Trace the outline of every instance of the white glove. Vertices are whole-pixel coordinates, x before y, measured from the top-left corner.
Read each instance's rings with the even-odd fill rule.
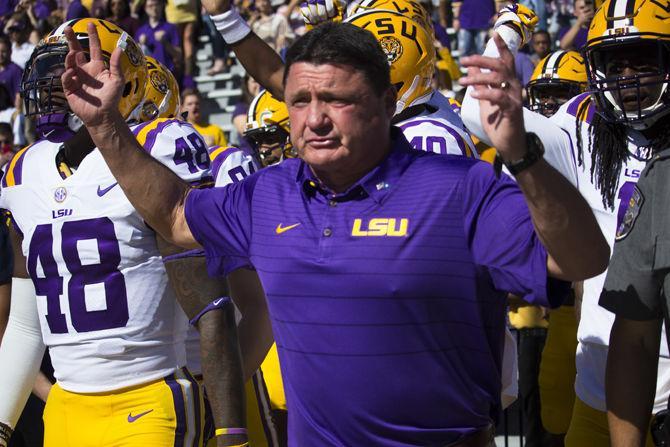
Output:
[[[516,3],[505,6],[502,8],[494,25],[495,30],[504,25],[506,25],[514,30],[520,35],[522,40],[520,46],[522,46],[529,42],[532,36],[533,31],[538,22],[538,18],[533,10],[523,5]]]
[[[300,5],[303,19],[308,27],[313,27],[321,23],[328,21],[334,21],[338,22],[342,20],[342,9],[338,0],[308,0]]]

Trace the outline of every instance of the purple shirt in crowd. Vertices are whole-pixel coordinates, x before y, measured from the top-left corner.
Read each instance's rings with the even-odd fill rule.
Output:
[[[157,26],[152,28],[149,23],[142,25],[137,31],[135,38],[136,42],[141,43],[141,36],[146,35],[146,42],[142,47],[149,54],[165,65],[171,71],[175,70],[175,65],[171,56],[167,51],[162,43],[155,39],[155,33],[159,31],[164,31],[166,35],[165,39],[174,47],[179,47],[182,43],[176,26],[163,20]]]
[[[11,61],[4,70],[0,69],[0,83],[4,85],[7,89],[10,95],[10,99],[13,106],[17,94],[20,90],[23,71],[20,66],[12,62]]]
[[[265,288],[289,409],[289,444],[300,446],[359,446],[446,445],[496,421],[500,410],[501,372],[506,291],[511,291],[536,304],[548,305],[546,251],[537,239],[521,192],[509,177],[496,178],[490,165],[480,161],[417,151],[394,129],[394,147],[388,158],[345,192],[336,195],[321,188],[307,165],[299,159],[288,159],[227,187],[191,191],[186,202],[186,219],[193,234],[206,250],[209,275],[224,275],[243,267],[255,267]]]
[[[535,68],[535,65],[532,60],[528,54],[520,51],[515,55],[515,69],[516,75],[522,86],[526,86],[530,79]]]
[[[582,47],[586,45],[587,41],[588,33],[588,28],[580,28],[578,32],[573,41],[573,49],[579,51]],[[569,25],[560,29],[558,35],[559,42],[564,36],[571,28]]]
[[[90,13],[82,4],[80,0],[74,0],[69,6],[67,10],[66,16],[66,20],[70,20],[80,18],[85,18],[90,17]]]
[[[461,4],[459,16],[460,26],[461,28],[469,30],[474,29],[485,30],[491,27],[490,21],[495,13],[495,6],[493,0],[464,0]]]

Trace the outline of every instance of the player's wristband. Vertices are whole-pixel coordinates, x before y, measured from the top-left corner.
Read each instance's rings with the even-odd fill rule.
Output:
[[[201,257],[205,256],[204,250],[200,249],[189,250],[171,255],[163,256],[162,259],[164,263],[177,260],[195,257]]]
[[[231,8],[230,10],[218,15],[210,16],[214,24],[226,43],[230,44],[234,44],[245,38],[251,31],[251,29],[235,8]]]
[[[190,325],[196,325],[203,315],[210,311],[222,308],[231,302],[231,298],[226,296],[220,297],[214,300],[210,303],[193,318],[189,321]],[[217,430],[232,430],[230,429],[222,428]],[[244,429],[244,430],[246,434],[246,429]],[[220,434],[226,434],[225,432]],[[232,434],[231,432],[227,434]]]
[[[8,444],[13,432],[12,428],[8,425],[2,422],[0,422],[0,445],[5,446]]]
[[[245,428],[231,427],[233,428],[219,428],[215,430],[215,436],[228,435],[247,435],[247,429]]]

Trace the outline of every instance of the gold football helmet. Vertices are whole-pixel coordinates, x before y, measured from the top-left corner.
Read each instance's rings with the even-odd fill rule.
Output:
[[[412,0],[355,0],[347,5],[347,17],[351,18],[356,15],[365,12],[375,10],[383,10],[396,12],[421,24],[429,33],[433,34],[433,30],[432,19],[426,10],[419,2]]]
[[[648,128],[670,111],[670,99],[668,95],[668,83],[670,79],[670,0],[606,0],[596,12],[590,27],[584,52],[590,91],[592,89],[600,114],[609,121],[623,123],[639,129]]]
[[[586,71],[583,59],[577,51],[567,51],[559,50],[548,55],[538,63],[526,87],[531,110],[537,111],[547,116],[553,115],[561,105],[571,98],[585,91],[587,83]]]
[[[395,114],[397,114],[408,107],[426,102],[433,92],[432,81],[435,68],[436,54],[432,39],[427,31],[420,25],[411,19],[397,12],[378,10],[374,10],[358,14],[345,20],[354,25],[372,32],[376,37],[387,56],[390,67],[391,82],[395,85],[398,92]]]
[[[141,50],[132,37],[115,24],[101,19],[86,18],[67,21],[51,32],[39,42],[26,65],[22,82],[22,92],[27,116],[37,116],[37,130],[45,137],[52,141],[65,141],[81,127],[81,121],[70,111],[62,89],[60,77],[64,70],[64,61],[69,49],[64,31],[66,27],[71,26],[84,50],[88,47],[87,24],[94,23],[100,39],[102,53],[107,62],[116,47],[122,48],[121,67],[126,83],[119,104],[119,110],[125,119],[130,117],[132,111],[143,101],[147,76],[146,62]]]
[[[147,64],[148,78],[145,89],[144,101],[136,110],[136,119],[141,122],[150,121],[157,118],[176,118],[180,109],[180,96],[178,83],[172,72],[156,59],[150,56],[145,56]]]
[[[290,139],[290,128],[288,110],[285,103],[276,99],[266,90],[262,90],[254,99],[249,107],[246,127],[244,136],[251,141],[263,166],[271,165],[279,162],[284,158],[294,158],[295,154]]]

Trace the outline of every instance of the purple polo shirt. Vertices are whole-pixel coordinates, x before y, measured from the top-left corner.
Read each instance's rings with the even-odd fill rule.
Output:
[[[209,274],[218,276],[249,265],[257,270],[266,293],[289,409],[289,443],[298,446],[367,446],[446,445],[498,419],[506,291],[513,291],[534,303],[547,305],[546,253],[536,237],[522,194],[510,178],[496,179],[490,164],[470,159],[416,151],[394,130],[394,148],[386,159],[343,194],[333,194],[319,187],[308,166],[299,159],[288,159],[227,187],[191,191],[186,202],[186,218],[193,235],[205,247]]]
[[[495,10],[494,0],[464,0],[461,4],[459,16],[460,27],[464,29],[470,29],[485,30],[491,27],[490,21],[496,11]]]
[[[573,41],[573,49],[578,51],[586,45],[588,36],[588,28],[580,28],[578,32]],[[572,27],[568,26],[560,29],[558,35],[559,42],[570,29]]]
[[[181,46],[181,40],[176,26],[163,20],[157,26],[152,28],[149,23],[140,26],[135,35],[135,41],[140,42],[141,35],[146,35],[147,39],[146,44],[142,47],[146,54],[151,55],[166,66],[171,71],[175,70],[175,65],[171,55],[167,51],[162,43],[156,40],[154,36],[157,31],[165,31],[167,41],[175,47]]]
[[[12,62],[10,62],[4,70],[0,68],[0,84],[3,84],[7,89],[10,95],[10,99],[13,106],[16,95],[20,90],[23,71],[20,66]]]

